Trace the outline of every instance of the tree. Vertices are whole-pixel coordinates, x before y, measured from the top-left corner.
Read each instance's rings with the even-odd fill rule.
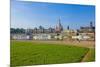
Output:
[[[25,33],[25,29],[21,28],[15,28],[17,29],[13,28],[10,28],[10,33],[13,34],[20,34],[18,33],[23,34]]]

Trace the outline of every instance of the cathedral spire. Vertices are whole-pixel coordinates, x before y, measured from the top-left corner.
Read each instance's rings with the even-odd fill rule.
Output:
[[[61,25],[61,21],[59,17],[58,22],[58,24],[56,26],[56,30],[55,28],[56,32],[61,32],[63,30],[63,26]]]

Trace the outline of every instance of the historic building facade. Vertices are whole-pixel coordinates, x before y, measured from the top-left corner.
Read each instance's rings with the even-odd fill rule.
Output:
[[[36,40],[49,40],[53,39],[51,40],[58,39],[62,39],[62,37],[61,33],[63,30],[63,26],[61,24],[60,18],[58,22],[58,23],[55,27],[55,28],[50,27],[47,29],[42,26],[37,27],[39,28],[35,27],[34,29],[26,29],[24,34],[22,33],[23,34],[19,33],[21,34],[17,33],[18,34],[14,33],[16,34],[11,34],[11,39],[20,39],[21,40],[25,39],[29,39],[33,40],[31,39]]]
[[[74,39],[76,38],[77,40],[77,38],[81,40],[90,40],[94,41],[95,39],[95,25],[94,27],[92,22],[91,21],[89,26],[81,27],[79,27],[81,28],[77,30],[77,36],[72,36],[73,40]]]
[[[61,22],[59,18],[58,24],[54,27],[56,28],[49,27],[48,29],[43,28],[45,27],[39,26],[39,28],[36,28],[36,26],[33,30],[33,39],[36,40],[49,40],[53,39],[51,40],[58,39],[62,39],[62,37],[61,33],[63,30],[63,25],[62,27]],[[58,36],[58,34],[59,34],[59,35]]]
[[[11,32],[11,39],[26,40],[78,40],[76,39],[83,40],[95,40],[95,27],[94,27],[92,22],[91,21],[89,26],[81,27],[79,27],[81,28],[77,30],[71,29],[70,29],[68,25],[67,29],[64,29],[63,31],[63,27],[61,23],[61,21],[59,18],[58,23],[59,24],[55,25],[54,29],[53,27],[45,28],[42,26],[37,27],[39,28],[35,27],[34,29],[27,29],[23,30],[22,28],[23,31],[21,31],[22,32],[21,34],[20,31],[19,31],[21,29],[16,29],[18,30],[17,31],[18,31],[20,32],[19,33],[15,33],[17,32],[15,31],[15,32],[13,35]],[[12,28],[12,32],[14,32],[13,30]]]

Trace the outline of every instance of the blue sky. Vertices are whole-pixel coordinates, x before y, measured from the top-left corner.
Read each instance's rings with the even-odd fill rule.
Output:
[[[37,27],[41,25],[46,28],[51,27],[53,27],[53,29],[58,22],[59,18],[61,19],[61,24],[63,25],[64,29],[66,29],[68,25],[70,25],[68,26],[72,29],[77,29],[81,27],[79,26],[88,26],[90,22],[91,21],[95,22],[95,6],[85,5],[79,5],[65,4],[49,3],[33,2],[27,2],[21,1],[11,0],[11,27],[16,28],[32,28]]]

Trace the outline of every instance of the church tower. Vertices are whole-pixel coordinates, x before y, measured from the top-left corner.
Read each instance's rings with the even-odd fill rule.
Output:
[[[63,32],[63,26],[61,25],[61,21],[59,17],[58,24],[56,25],[55,32],[57,33],[61,33],[62,30]]]
[[[93,25],[92,20],[90,23],[90,26],[92,29]]]

